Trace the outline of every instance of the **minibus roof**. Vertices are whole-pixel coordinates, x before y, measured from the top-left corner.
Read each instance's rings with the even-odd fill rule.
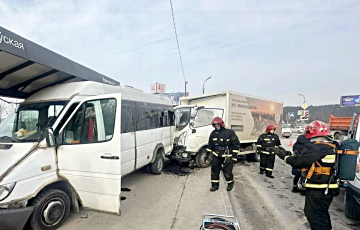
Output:
[[[0,26],[0,96],[19,98],[24,99],[41,90],[48,87],[63,83],[86,81],[92,81],[115,86],[120,84],[118,81],[114,80],[88,68],[47,49],[24,38]]]
[[[125,86],[113,86],[105,84],[101,84],[96,82],[87,81],[85,82],[74,82],[61,84],[44,89],[34,94],[25,100],[24,103],[34,103],[46,101],[56,101],[71,100],[75,96],[95,96],[109,94],[120,93],[123,100],[137,101],[147,103],[151,103],[168,105],[172,105],[170,98],[165,98],[158,95],[154,95],[149,93],[145,93],[140,90],[129,88]]]

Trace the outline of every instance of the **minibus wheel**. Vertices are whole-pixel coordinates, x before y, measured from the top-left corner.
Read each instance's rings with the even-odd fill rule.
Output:
[[[150,165],[151,173],[154,173],[152,174],[158,175],[162,173],[164,166],[164,159],[162,155],[163,154],[157,154],[155,161],[155,162]]]
[[[39,194],[34,200],[33,205],[35,208],[30,218],[30,225],[33,230],[45,230],[56,229],[62,224],[69,214],[70,210],[70,200],[67,194],[61,190],[55,189],[51,189],[46,191]]]

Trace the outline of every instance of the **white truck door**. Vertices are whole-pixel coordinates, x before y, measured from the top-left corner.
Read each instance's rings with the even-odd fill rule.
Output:
[[[78,194],[84,207],[90,209],[118,214],[120,214],[121,186],[121,143],[120,139],[121,127],[121,94],[111,94],[107,95],[90,97],[80,103],[66,122],[60,132],[63,138],[62,144],[58,147],[57,152],[59,172],[60,176],[66,178]]]

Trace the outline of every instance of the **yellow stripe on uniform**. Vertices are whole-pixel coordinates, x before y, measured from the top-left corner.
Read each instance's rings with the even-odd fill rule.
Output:
[[[232,158],[232,160],[237,161],[237,158]]]
[[[269,168],[265,168],[265,170],[269,171],[273,171],[273,169]]]
[[[212,150],[207,148],[206,151],[211,152],[212,152]]]
[[[228,184],[233,182],[233,180],[229,181],[227,181]]]
[[[304,187],[309,188],[317,188],[321,189],[328,188],[337,188],[340,186],[337,184],[329,184],[331,185],[325,184],[314,184],[306,183],[304,186]]]
[[[266,138],[262,140],[269,141],[271,140],[267,138]]]
[[[219,183],[219,180],[211,180],[211,182],[215,183]]]
[[[334,163],[336,159],[336,155],[328,155],[323,158],[320,160],[324,163]]]
[[[227,142],[231,141],[229,140],[231,139],[227,139]]]
[[[266,154],[270,154],[270,153],[266,151],[262,151],[262,153]]]
[[[213,155],[217,156],[219,155],[215,152],[211,152],[213,153]]]
[[[223,141],[222,137],[220,140],[221,141]]]
[[[233,152],[237,153],[241,152],[238,150],[232,150]]]
[[[284,159],[285,163],[287,163],[286,160],[286,159],[290,157],[291,156],[286,156]]]
[[[217,141],[217,138],[213,138],[213,141]]]

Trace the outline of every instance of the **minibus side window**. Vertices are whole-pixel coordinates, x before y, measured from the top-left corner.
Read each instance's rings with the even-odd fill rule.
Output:
[[[64,136],[65,144],[82,144],[102,142],[107,141],[111,139],[114,133],[115,122],[116,108],[116,99],[103,99],[99,100],[90,101],[86,102],[76,113],[73,118],[69,122],[64,130]]]
[[[133,110],[135,123],[136,131],[148,130],[153,129],[165,127],[167,127],[170,125],[170,121],[168,117],[169,115],[169,111],[167,110],[172,109],[171,105],[170,107],[165,105],[148,103],[140,102],[133,102]]]
[[[122,101],[121,112],[121,133],[126,133],[133,132],[135,131],[134,126],[132,109],[131,102],[129,101],[124,100]]]

